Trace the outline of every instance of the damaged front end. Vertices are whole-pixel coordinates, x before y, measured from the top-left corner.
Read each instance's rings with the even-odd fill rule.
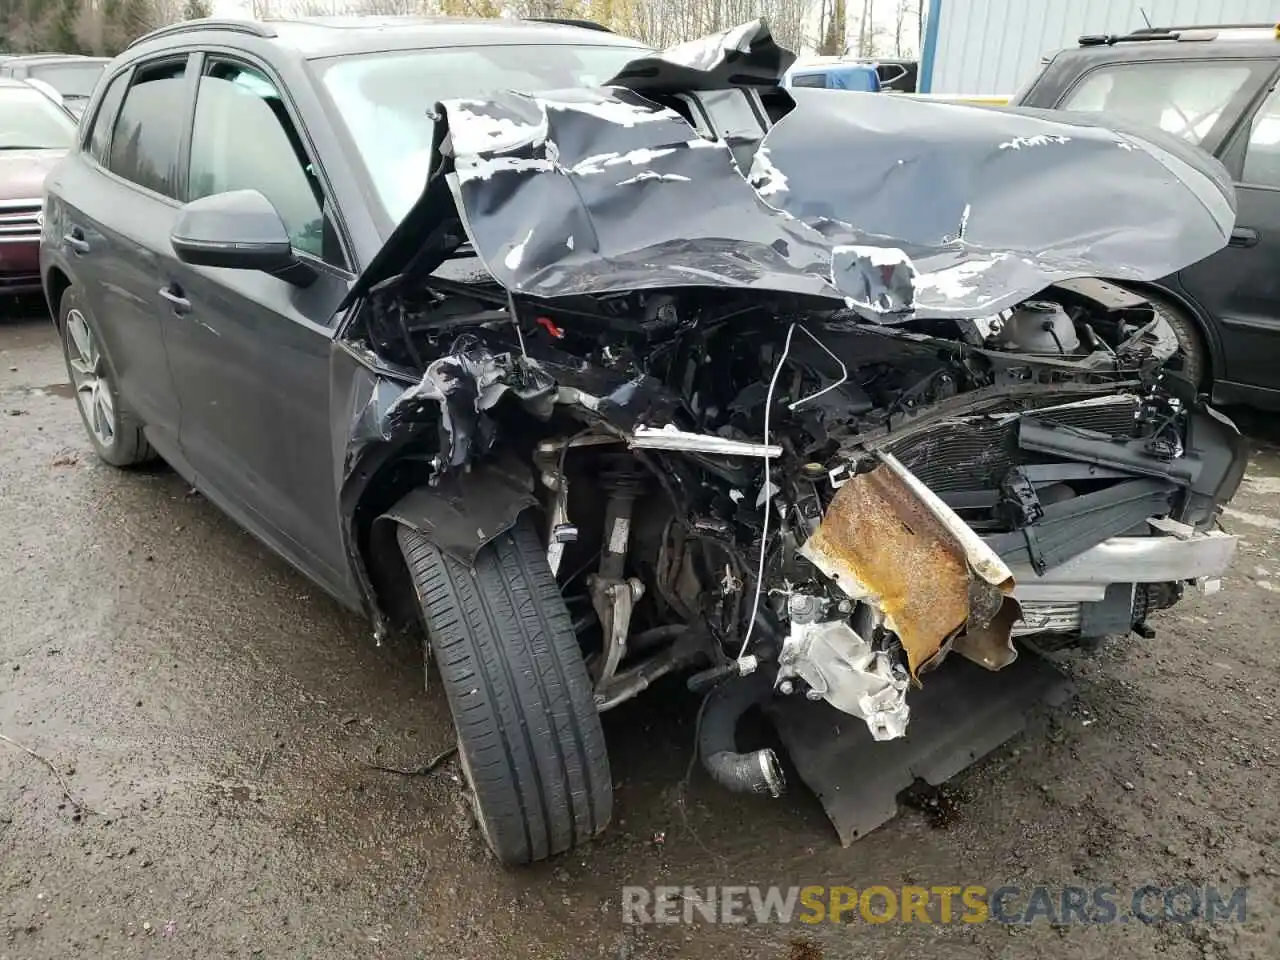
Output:
[[[913,693],[952,651],[993,672],[1014,662],[1017,636],[1047,647],[1146,628],[1147,615],[1224,572],[1236,544],[1213,525],[1245,465],[1238,432],[1181,380],[1174,328],[1138,288],[1224,246],[1234,219],[1233,192],[1218,164],[1177,143],[1040,115],[851,94],[780,90],[774,82],[790,62],[757,22],[675,55],[638,61],[605,88],[440,103],[427,191],[355,290],[341,348],[367,364],[369,386],[353,399],[344,488],[392,476],[375,508],[352,506],[352,552],[366,551],[381,518],[410,523],[430,512],[392,502],[401,495],[434,498],[426,534],[464,560],[521,510],[537,504],[543,516],[548,560],[574,618],[602,711],[631,698],[667,673],[694,670],[693,686],[754,672],[768,692],[820,700],[862,720],[877,741],[905,735]],[[740,775],[742,789],[777,789],[777,772],[763,760]]]

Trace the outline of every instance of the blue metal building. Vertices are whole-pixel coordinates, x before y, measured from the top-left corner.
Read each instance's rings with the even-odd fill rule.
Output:
[[[1275,0],[921,0],[926,3],[926,25],[920,67],[919,91],[952,94],[1011,94],[1036,74],[1043,56],[1075,44],[1080,35],[1128,32],[1146,25],[1163,26],[1209,24],[1273,23],[1280,19],[1280,3]]]

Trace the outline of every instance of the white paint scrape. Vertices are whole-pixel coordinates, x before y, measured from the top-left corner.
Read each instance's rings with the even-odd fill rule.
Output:
[[[531,228],[523,240],[511,248],[504,258],[504,263],[507,269],[514,272],[518,269],[522,261],[525,249],[532,236],[533,231]]]
[[[596,154],[588,157],[569,168],[570,173],[582,176],[603,173],[606,168],[622,165],[642,166],[674,153],[676,147],[659,149],[641,148],[623,154],[615,153]]]
[[[1000,150],[1016,150],[1053,144],[1065,144],[1071,141],[1070,137],[1058,135],[1040,134],[1027,137],[1017,137],[998,146]]]
[[[455,154],[474,154],[484,152],[502,152],[523,144],[537,141],[543,136],[543,126],[539,124],[523,124],[505,117],[497,117],[487,113],[474,111],[471,107],[491,106],[484,101],[472,100],[468,101],[455,101],[448,106],[450,132]]]
[[[762,146],[757,151],[753,159],[748,179],[751,184],[760,196],[765,197],[775,194],[785,192],[789,189],[787,176],[773,164],[767,148]]]
[[[902,250],[898,248],[874,246],[846,245],[835,245],[832,250],[833,259],[842,254],[848,253],[865,260],[873,266],[880,267],[905,265],[914,276],[916,269],[909,256]]]
[[[624,186],[634,184],[645,181],[690,182],[690,178],[686,176],[674,174],[663,174],[650,170],[646,170],[636,175],[618,182],[617,186]]]
[[[667,120],[681,120],[675,111],[668,108],[643,108],[636,105],[610,100],[586,101],[557,101],[544,99],[541,102],[545,108],[587,114],[617,125],[632,127],[638,124]]]
[[[972,293],[976,285],[974,281],[998,262],[1000,258],[969,261],[941,270],[916,276],[912,282],[917,293],[929,292],[948,300],[961,299]]]

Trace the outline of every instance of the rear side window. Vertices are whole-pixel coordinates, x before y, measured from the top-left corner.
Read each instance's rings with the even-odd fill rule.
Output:
[[[162,195],[177,199],[179,143],[185,105],[185,60],[136,69],[134,79],[123,99],[123,104],[112,130],[106,167],[118,176]]]
[[[1245,154],[1241,179],[1243,184],[1280,188],[1280,87],[1272,90],[1254,117]]]
[[[126,71],[111,80],[101,100],[88,137],[87,150],[94,160],[103,165],[107,163],[107,151],[110,140],[111,130],[126,88],[128,72]]]
[[[1198,146],[1215,126],[1228,106],[1253,75],[1256,65],[1245,62],[1206,61],[1150,61],[1101,67],[1093,71],[1066,96],[1059,106],[1068,110],[1106,113],[1135,123],[1157,127]]]

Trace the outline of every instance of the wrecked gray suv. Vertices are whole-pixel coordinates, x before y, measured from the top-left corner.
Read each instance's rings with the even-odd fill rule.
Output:
[[[548,858],[604,830],[611,816],[612,782],[599,715],[676,672],[707,696],[700,719],[702,763],[728,789],[778,794],[784,778],[773,750],[738,751],[734,724],[748,706],[784,703],[814,719],[815,738],[890,751],[910,742],[913,702],[951,672],[1016,670],[1022,640],[1046,649],[1146,628],[1148,616],[1224,573],[1236,542],[1214,528],[1246,465],[1239,433],[1181,378],[1178,337],[1141,286],[1223,248],[1234,223],[1234,192],[1219,163],[1176,141],[1061,117],[777,86],[791,60],[759,22],[631,62],[604,86],[548,92],[504,92],[437,103],[422,195],[348,293],[333,331],[326,387],[332,475],[321,520],[332,527],[378,635],[397,617],[422,621],[453,713],[469,797],[487,844],[508,864]],[[253,190],[192,200],[173,227],[173,247],[184,262],[220,266],[273,242],[279,284],[307,282]],[[74,378],[86,367],[72,331],[68,356]],[[258,238],[217,235],[254,221]]]

